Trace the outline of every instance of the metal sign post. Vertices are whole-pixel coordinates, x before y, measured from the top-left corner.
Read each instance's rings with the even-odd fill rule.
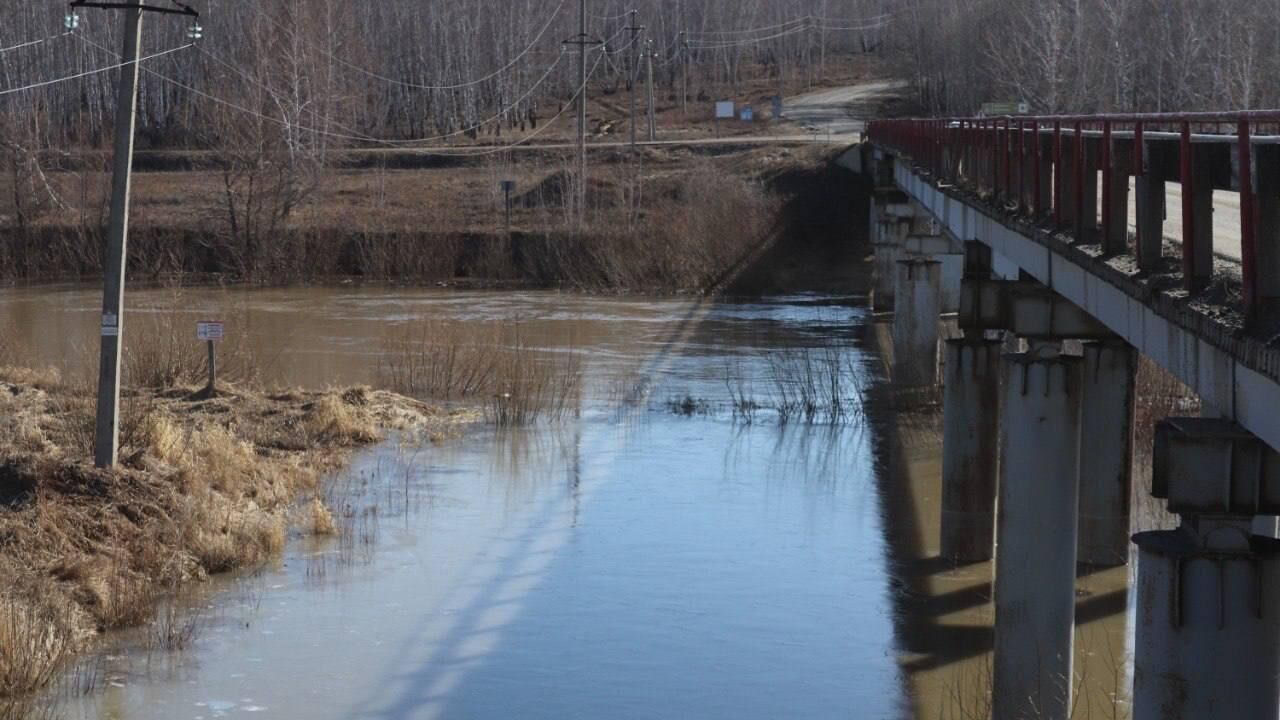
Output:
[[[208,383],[204,392],[205,396],[211,398],[216,396],[216,359],[215,344],[224,338],[224,323],[220,321],[198,321],[197,326],[197,339],[207,343],[208,359]]]

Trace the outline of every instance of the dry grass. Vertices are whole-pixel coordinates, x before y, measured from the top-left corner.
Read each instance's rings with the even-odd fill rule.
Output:
[[[307,506],[308,528],[313,535],[320,536],[328,536],[337,534],[338,528],[332,512],[320,498],[314,498]]]
[[[0,382],[0,567],[6,582],[0,592],[0,698],[22,697],[46,685],[93,633],[115,627],[144,626],[154,647],[181,650],[193,641],[196,624],[173,601],[185,585],[213,574],[262,563],[284,548],[288,520],[298,497],[316,493],[321,474],[341,464],[351,448],[377,441],[385,428],[442,436],[462,418],[398,395],[361,388],[334,392],[261,394],[228,386],[214,399],[199,399],[195,388],[132,391],[122,418],[122,464],[113,473],[92,469],[84,429],[91,441],[93,401],[75,387],[60,385],[52,375],[5,369]],[[328,509],[314,500],[306,525],[311,532],[332,533],[337,527]],[[157,616],[157,599],[166,599]]]
[[[756,179],[783,166],[807,167],[825,160],[809,153],[757,148],[710,159],[682,150],[646,150],[638,160],[622,150],[603,157],[591,176],[590,206],[585,227],[577,228],[561,184],[570,156],[553,153],[495,159],[487,165],[396,170],[382,168],[329,171],[311,202],[299,208],[268,242],[237,244],[220,206],[222,176],[209,171],[138,173],[130,243],[131,273],[138,278],[226,276],[273,285],[355,275],[367,280],[431,282],[461,280],[491,284],[512,283],[588,289],[707,290],[770,237],[780,203]],[[76,224],[77,213],[57,214],[18,235],[0,228],[0,258],[19,244],[37,249],[20,264],[0,264],[0,276],[33,279],[66,278],[100,274],[100,229]],[[188,357],[167,342],[163,327],[154,333],[158,341],[135,347],[138,362],[161,374],[152,378],[136,372],[140,384],[158,387],[187,381],[202,368],[202,357]],[[510,233],[505,224],[499,180],[515,179],[520,196]],[[165,320],[135,315],[128,331],[149,333],[147,325]],[[76,184],[76,174],[57,181]]]

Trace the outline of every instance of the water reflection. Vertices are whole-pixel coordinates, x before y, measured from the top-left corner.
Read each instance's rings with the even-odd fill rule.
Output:
[[[438,445],[393,441],[361,457],[329,492],[346,525],[340,538],[327,542],[295,540],[281,566],[262,573],[255,612],[215,615],[193,651],[170,659],[178,670],[172,677],[132,676],[108,692],[63,699],[59,709],[69,718],[202,718],[263,715],[316,718],[781,718],[895,718],[907,715],[906,685],[895,654],[893,586],[887,582],[885,521],[874,464],[873,440],[860,413],[836,422],[780,424],[766,413],[749,425],[734,419],[724,367],[732,361],[764,385],[770,352],[783,346],[839,355],[844,366],[863,374],[867,358],[855,341],[864,315],[848,299],[794,298],[743,304],[521,296],[346,292],[316,294],[270,291],[246,300],[258,328],[286,321],[327,337],[325,361],[290,363],[282,382],[354,381],[368,368],[366,349],[387,324],[424,313],[474,315],[479,323],[522,313],[544,347],[571,342],[587,359],[588,381],[574,417],[556,427],[473,432],[463,441]],[[682,394],[707,401],[707,413],[672,414],[663,400]],[[307,339],[290,353],[323,352]],[[328,313],[354,321],[334,326]]]

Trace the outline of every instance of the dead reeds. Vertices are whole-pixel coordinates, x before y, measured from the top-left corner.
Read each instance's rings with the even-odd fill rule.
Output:
[[[767,413],[780,425],[795,423],[835,425],[863,420],[866,406],[869,372],[864,366],[860,354],[837,347],[827,347],[816,349],[777,349],[760,352],[759,362],[764,370],[754,377],[746,362],[729,363],[725,365],[724,378],[734,419],[746,423],[754,423],[762,413]]]
[[[525,425],[539,420],[558,421],[577,407],[583,371],[581,355],[573,349],[551,351],[533,347],[520,321],[511,321],[469,330],[458,323],[416,319],[395,332],[385,343],[379,373],[381,383],[407,395],[438,401],[476,401],[482,404],[486,418],[497,426]]]

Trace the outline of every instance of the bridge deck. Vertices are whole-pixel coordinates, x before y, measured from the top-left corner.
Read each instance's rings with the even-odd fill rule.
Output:
[[[1137,270],[1130,258],[1102,256],[1097,246],[1081,245],[1052,225],[1012,213],[959,186],[946,186],[907,162],[894,163],[896,184],[933,214],[955,237],[980,240],[1020,269],[1085,310],[1197,392],[1206,403],[1236,421],[1275,448],[1280,444],[1280,351],[1243,332],[1243,315],[1237,310],[1192,302],[1186,292],[1168,289]]]

